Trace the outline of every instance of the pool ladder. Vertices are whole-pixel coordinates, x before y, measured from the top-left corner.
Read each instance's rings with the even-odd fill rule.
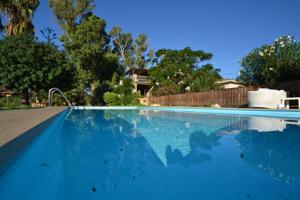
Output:
[[[68,104],[68,106],[72,108],[72,105],[67,98],[59,88],[51,88],[48,93],[48,105],[49,107],[52,106],[53,93],[55,92],[59,92]]]

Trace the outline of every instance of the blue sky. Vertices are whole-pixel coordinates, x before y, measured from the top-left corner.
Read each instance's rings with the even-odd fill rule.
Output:
[[[155,49],[164,48],[179,49],[188,46],[196,50],[201,49],[213,53],[214,57],[210,62],[222,70],[222,75],[227,78],[236,78],[240,67],[239,60],[251,50],[264,44],[270,43],[279,36],[286,34],[294,35],[296,40],[300,40],[300,0],[190,0],[126,0],[95,0],[96,7],[94,13],[107,21],[107,30],[109,31],[112,27],[117,25],[122,27],[124,31],[130,32],[135,36],[140,33],[144,33],[149,37],[150,47]],[[62,30],[56,25],[55,19],[49,8],[46,0],[41,0],[40,5],[34,17],[34,22],[37,35],[40,36],[39,30],[48,27],[52,27],[60,35]]]

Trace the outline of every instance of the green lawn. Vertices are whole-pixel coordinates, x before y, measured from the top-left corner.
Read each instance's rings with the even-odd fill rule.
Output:
[[[25,105],[21,104],[21,97],[19,96],[12,96],[8,97],[1,97],[0,100],[0,110],[4,110],[17,109],[28,109],[32,107],[28,105]]]

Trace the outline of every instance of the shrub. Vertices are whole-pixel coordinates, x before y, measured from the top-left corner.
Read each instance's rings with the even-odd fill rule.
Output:
[[[21,97],[19,96],[12,96],[10,97],[1,97],[0,100],[0,110],[3,109],[17,109],[26,108],[30,108],[30,106],[24,105],[21,104]]]
[[[122,84],[120,85],[116,85],[118,86],[114,88],[113,91],[114,93],[128,95],[132,93],[132,90],[134,87],[132,83],[132,80],[129,78],[122,78]]]
[[[180,90],[179,86],[176,85],[176,84],[172,84],[167,86],[163,86],[156,88],[153,92],[153,94],[158,96],[169,95],[176,94],[180,92]]]
[[[105,92],[107,93],[104,93],[103,98],[105,103],[110,106],[121,105],[122,105],[122,100],[120,95],[113,93],[109,92]]]
[[[140,105],[140,104],[139,100],[140,96],[139,94],[129,94],[121,95],[114,93],[110,92],[106,92],[103,96],[104,100],[105,103],[110,106],[118,106],[124,105],[122,106],[136,105]]]
[[[112,92],[108,92],[103,95],[104,101],[107,105],[121,105],[125,106],[134,105],[140,105],[140,104],[139,100],[140,96],[139,94],[132,94],[132,90],[134,86],[133,87],[132,80],[129,78],[121,78],[122,82],[122,84],[120,84],[116,85],[115,80],[112,80],[110,84],[113,88],[112,87]]]
[[[300,76],[300,43],[296,42],[293,36],[287,35],[277,38],[272,44],[268,45],[263,45],[262,47],[254,49],[244,57],[241,61],[241,68],[240,75],[237,79],[247,84],[261,85],[267,87],[276,88],[279,83],[289,81],[298,80]]]
[[[123,96],[122,99],[122,104],[125,105],[140,105],[140,100],[139,102],[140,95],[136,93],[134,94],[128,94]]]

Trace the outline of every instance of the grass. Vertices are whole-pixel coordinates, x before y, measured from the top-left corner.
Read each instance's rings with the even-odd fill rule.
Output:
[[[1,97],[0,100],[0,110],[4,110],[19,109],[28,109],[32,107],[28,105],[25,105],[21,104],[21,97],[19,96],[12,96],[8,97]]]

